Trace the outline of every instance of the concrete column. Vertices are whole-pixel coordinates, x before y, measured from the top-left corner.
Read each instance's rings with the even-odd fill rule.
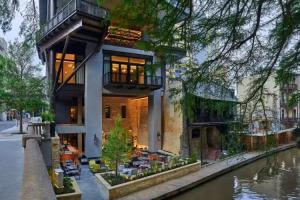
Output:
[[[48,20],[52,18],[54,15],[54,0],[48,0],[48,15],[47,16]]]
[[[85,111],[85,126],[86,130],[85,145],[85,153],[88,158],[94,157],[98,157],[101,155],[102,139],[102,85],[103,69],[102,65],[103,61],[103,57],[102,53],[98,52],[93,56],[88,61],[85,66],[85,107],[84,105]],[[87,45],[86,56],[96,47],[94,45]]]
[[[160,145],[158,143],[158,136],[161,136],[161,90],[155,90],[148,98],[148,143],[149,147],[148,147],[150,152],[156,152]]]

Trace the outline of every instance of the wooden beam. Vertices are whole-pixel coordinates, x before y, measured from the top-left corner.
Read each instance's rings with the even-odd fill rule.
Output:
[[[63,86],[67,84],[70,79],[71,81],[71,79],[85,63],[98,51],[99,51],[99,50],[102,45],[107,33],[108,29],[107,26],[105,30],[106,31],[104,31],[101,39],[93,51],[79,64],[67,79],[55,90],[55,94],[56,94],[60,91]]]
[[[53,90],[55,90],[58,82],[59,78],[60,75],[62,70],[65,57],[65,56],[68,46],[70,38],[70,37],[71,36],[67,35],[64,46],[62,54],[62,56],[58,70],[57,74],[56,72],[55,82],[54,80]],[[53,66],[55,67],[55,63]],[[56,71],[55,69],[54,72]]]

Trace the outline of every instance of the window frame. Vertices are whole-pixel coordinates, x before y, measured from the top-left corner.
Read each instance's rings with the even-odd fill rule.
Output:
[[[70,59],[64,58],[64,63],[65,61],[74,62],[74,68],[72,72],[72,74],[74,70],[75,70],[78,65],[78,63],[82,62],[83,58],[82,59],[82,55],[78,55],[75,53],[66,53],[64,54],[69,54],[74,55],[74,60]],[[78,79],[78,74],[77,74],[80,70],[76,72],[76,74],[70,80],[67,84],[76,85],[83,85],[85,82],[85,66],[82,66],[83,70],[83,83],[77,83]],[[53,59],[54,57],[54,70],[55,74],[54,79],[58,72],[56,69],[56,62],[59,61],[61,62],[62,58],[58,59],[56,57],[57,54],[62,54],[62,52],[54,52]],[[58,82],[60,84],[64,82],[65,81],[64,74],[64,68],[62,65],[62,70],[60,75],[61,77],[61,82],[59,77]],[[74,77],[74,83],[70,83],[70,82]]]
[[[137,85],[148,85],[147,82],[147,73],[146,66],[148,65],[152,65],[153,61],[153,57],[151,56],[126,53],[103,50],[103,66],[108,63],[109,61],[109,72],[105,72],[103,67],[103,73],[105,77],[107,73],[111,75],[108,77],[110,82],[115,83],[121,83]],[[127,65],[126,81],[124,83],[121,79],[121,65]],[[113,80],[112,69],[113,64],[117,64],[119,65],[118,76],[116,76],[118,80]],[[112,61],[112,56],[116,56],[127,57],[129,62]],[[134,81],[130,82],[131,74],[130,72],[131,66],[136,66],[136,70],[135,77]],[[130,60],[132,59],[143,59],[145,60],[145,64],[131,63]],[[140,74],[139,72],[142,66],[143,70],[143,78],[144,76],[143,83],[139,83]],[[155,76],[155,74],[151,74],[151,76]]]

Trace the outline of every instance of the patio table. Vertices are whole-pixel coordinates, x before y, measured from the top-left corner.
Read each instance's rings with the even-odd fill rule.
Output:
[[[133,171],[137,170],[137,168],[124,168],[121,172],[121,173],[129,175],[127,174],[130,174],[131,175]]]

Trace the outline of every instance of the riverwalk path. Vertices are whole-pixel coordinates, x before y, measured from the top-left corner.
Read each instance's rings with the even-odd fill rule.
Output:
[[[23,173],[23,167],[24,151],[22,145],[22,135],[18,134],[19,129],[16,125],[16,121],[9,121],[5,122],[1,121],[0,124],[0,171],[1,169],[0,176],[0,199],[7,200],[15,200],[20,199],[21,195],[21,189]]]
[[[282,151],[296,146],[295,142],[290,144],[282,145],[276,148],[270,150],[266,152],[264,151],[249,152],[240,154],[224,160],[222,160],[210,165],[204,166],[198,171],[187,175],[180,178],[171,180],[148,188],[131,194],[119,199],[126,200],[137,200],[162,199],[166,198],[171,197],[179,193],[199,185],[203,183],[213,179],[221,175],[229,172],[237,168],[245,165],[265,157],[270,154]]]

